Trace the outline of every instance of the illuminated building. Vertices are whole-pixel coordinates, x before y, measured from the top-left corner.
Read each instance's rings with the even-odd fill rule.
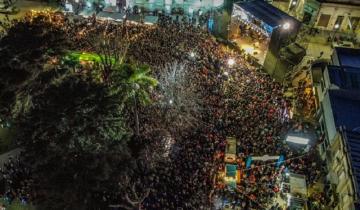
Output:
[[[317,115],[323,135],[323,139],[319,146],[320,155],[326,163],[327,173],[325,187],[325,192],[330,199],[328,204],[335,209],[345,209],[350,210],[359,208],[359,195],[360,171],[360,74],[360,50],[347,48],[335,48],[331,60],[331,64],[325,67],[322,71],[322,78],[314,83],[314,91],[318,101]]]
[[[356,36],[359,40],[360,32],[360,0],[296,0],[278,1],[278,0],[274,2],[274,5],[303,22],[303,23],[320,30],[332,31],[336,30],[340,33],[345,33],[349,35]],[[334,27],[339,24],[339,27]]]
[[[264,1],[260,0],[249,0],[251,1],[239,2],[234,4],[232,13],[231,22],[229,30],[229,38],[238,44],[238,46],[247,53],[256,58],[258,63],[264,66],[265,70],[276,79],[282,80],[287,72],[289,68],[283,66],[281,61],[280,63],[280,52],[281,48],[285,47],[289,41],[295,37],[301,25],[299,21],[284,12]],[[305,50],[303,50],[303,55],[305,55]],[[294,56],[298,58],[302,56]]]
[[[181,10],[186,14],[192,15],[193,13],[197,13],[200,11],[204,12],[215,8],[219,8],[223,6],[224,2],[224,0],[126,0],[128,1],[127,6],[132,7],[137,6],[149,11],[158,10],[163,10],[167,13],[170,13],[173,9]]]
[[[66,3],[69,4],[75,4],[83,2],[89,10],[95,9],[92,5],[101,5],[105,11],[118,12],[126,8],[134,9],[137,8],[138,12],[142,12],[161,11],[168,14],[173,13],[173,12],[186,14],[190,16],[194,14],[200,15],[205,12],[211,10],[223,7],[224,0],[67,0]]]

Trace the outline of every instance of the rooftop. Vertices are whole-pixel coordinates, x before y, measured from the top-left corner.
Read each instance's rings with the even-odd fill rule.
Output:
[[[351,131],[360,130],[360,91],[342,90],[334,90],[330,89],[329,92],[330,101],[333,113],[336,128],[337,127],[344,126]]]
[[[268,3],[262,0],[254,0],[250,1],[240,2],[234,3],[245,10],[250,13],[258,19],[270,26],[274,28],[282,25],[287,22],[298,22],[297,20],[286,13],[282,11]]]
[[[360,89],[360,68],[350,67],[342,67],[331,65],[327,66],[329,74],[330,82],[335,85],[342,89],[346,89],[351,90]]]
[[[337,52],[336,53],[339,61],[340,66],[342,66],[355,67],[360,68],[360,49],[347,48],[343,48],[337,47],[333,50]]]

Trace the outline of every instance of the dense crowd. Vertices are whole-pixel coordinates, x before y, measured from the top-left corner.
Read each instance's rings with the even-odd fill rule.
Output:
[[[32,182],[31,175],[29,168],[23,165],[23,161],[21,161],[20,157],[10,157],[4,164],[0,170],[1,192],[5,192],[1,197],[5,199],[6,203],[11,203],[15,199],[19,199],[20,202],[24,204],[28,203],[31,199],[31,195],[29,193],[33,184]]]
[[[283,163],[284,167],[277,167],[273,164],[264,165],[264,162],[254,161],[250,169],[246,169],[244,161],[250,156],[275,155],[283,155],[287,158],[293,158],[301,155],[291,150],[281,139],[286,130],[291,126],[290,112],[291,108],[290,101],[283,98],[282,86],[259,69],[249,65],[244,55],[227,51],[222,48],[207,31],[190,23],[175,21],[165,16],[160,16],[158,25],[151,25],[128,23],[119,24],[107,21],[99,21],[94,17],[83,19],[65,17],[62,22],[64,30],[69,34],[69,39],[73,39],[78,44],[77,48],[88,49],[92,47],[82,40],[89,34],[99,34],[105,30],[111,33],[115,31],[120,32],[122,38],[128,42],[127,59],[150,65],[154,71],[155,77],[162,73],[162,69],[169,63],[178,62],[184,62],[191,71],[194,84],[190,84],[200,94],[203,110],[196,116],[200,121],[187,130],[170,129],[170,127],[180,125],[164,125],[161,118],[163,110],[159,110],[157,106],[141,109],[142,132],[149,136],[154,135],[154,130],[163,129],[168,129],[175,141],[169,159],[159,162],[154,173],[143,181],[143,188],[149,188],[150,192],[142,204],[142,208],[151,210],[196,209],[210,209],[215,194],[221,197],[229,197],[243,209],[265,209],[271,204],[279,188],[276,177],[281,174],[280,168],[288,167],[290,171],[309,173],[308,165],[313,163],[306,157]],[[242,182],[236,188],[237,193],[233,193],[225,187],[219,187],[215,179],[218,169],[224,168],[223,158],[226,145],[226,136],[234,136],[237,140],[237,165],[243,172]],[[6,189],[19,189],[15,192],[10,192],[27,201],[28,197],[22,193],[22,187],[26,187],[26,183],[21,182],[11,179],[15,183],[23,183],[24,186],[13,186],[11,182]],[[17,175],[18,171],[7,167],[3,177]],[[229,59],[234,59],[234,64],[229,65]],[[310,173],[321,173],[311,169]]]

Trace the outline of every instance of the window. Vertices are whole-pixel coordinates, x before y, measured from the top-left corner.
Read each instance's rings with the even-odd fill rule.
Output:
[[[350,17],[350,24],[349,22],[348,27],[349,31],[351,28],[353,31],[357,30],[360,22],[360,17]]]
[[[359,89],[359,83],[360,79],[358,79],[358,75],[354,73],[352,73],[351,75],[350,73],[351,88],[357,89],[358,87]]]
[[[338,25],[340,27],[343,21],[344,17],[345,16],[338,16],[335,22],[334,26],[335,29],[339,29],[337,28],[335,28],[335,25]]]
[[[322,14],[321,15],[318,22],[317,26],[326,27],[327,27],[331,16],[332,15]]]

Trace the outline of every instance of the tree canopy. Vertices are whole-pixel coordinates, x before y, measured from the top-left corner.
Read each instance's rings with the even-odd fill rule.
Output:
[[[36,205],[41,209],[104,209],[111,203],[123,203],[129,209],[141,204],[144,195],[148,194],[149,190],[135,187],[139,181],[138,177],[145,173],[149,173],[150,167],[145,164],[148,152],[141,153],[148,150],[146,146],[136,143],[138,147],[135,152],[132,142],[133,128],[129,127],[130,123],[126,123],[124,107],[141,106],[148,104],[151,98],[149,94],[152,87],[156,86],[157,81],[149,75],[150,70],[146,65],[129,64],[118,61],[104,72],[104,58],[95,52],[86,54],[95,64],[91,73],[77,72],[66,62],[62,64],[58,62],[67,52],[72,51],[73,40],[69,36],[58,20],[60,17],[41,13],[17,22],[11,27],[0,41],[0,56],[2,56],[0,68],[0,99],[2,107],[1,117],[11,121],[13,126],[17,131],[16,141],[23,149],[26,154],[23,161],[33,175],[32,180],[31,193]],[[97,71],[101,74],[107,73],[106,79],[99,79]],[[112,59],[120,59],[120,57],[105,54]],[[132,99],[138,104],[134,105]]]

